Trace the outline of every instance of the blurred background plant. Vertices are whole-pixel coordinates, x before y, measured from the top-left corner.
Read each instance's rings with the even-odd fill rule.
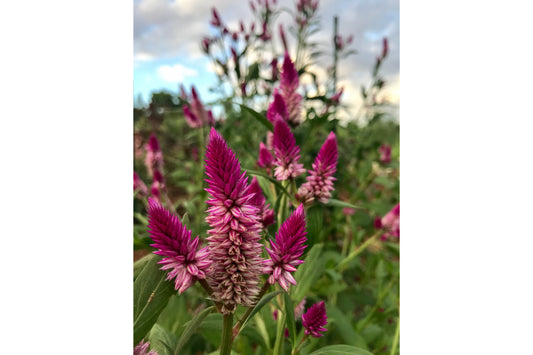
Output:
[[[353,120],[340,122],[336,115],[344,89],[337,87],[337,65],[358,52],[352,47],[354,37],[339,34],[335,24],[328,55],[311,37],[321,29],[318,21],[319,1],[298,0],[291,9],[271,0],[258,0],[249,2],[254,18],[250,23],[240,22],[238,27],[230,28],[215,8],[206,16],[212,35],[199,39],[201,47],[216,69],[218,83],[213,90],[218,96],[217,100],[204,103],[195,87],[186,88],[181,84],[179,92],[162,91],[153,93],[149,105],[134,107],[134,280],[147,266],[153,250],[147,228],[147,197],[156,197],[181,217],[193,234],[205,239],[209,227],[205,221],[207,195],[204,171],[205,148],[210,126],[214,126],[232,148],[250,177],[256,177],[270,206],[279,207],[280,190],[273,182],[273,172],[258,165],[260,142],[268,143],[272,125],[267,119],[267,111],[279,87],[287,52],[296,67],[299,83],[297,91],[302,97],[301,114],[291,130],[301,150],[300,164],[309,169],[330,131],[336,133],[338,148],[338,162],[332,199],[327,203],[315,203],[307,209],[308,246],[304,254],[305,262],[294,276],[301,286],[289,295],[294,306],[304,301],[310,306],[324,300],[328,318],[328,331],[320,338],[314,338],[300,350],[304,354],[329,344],[348,344],[379,354],[399,354],[399,218],[397,235],[391,232],[394,214],[389,213],[399,204],[399,124],[397,118],[391,116],[380,96],[386,82],[380,71],[388,53],[388,40],[384,37],[373,67],[370,84],[361,88],[362,104]],[[220,346],[221,314],[207,314],[190,334],[186,325],[205,309],[204,295],[199,287],[192,287],[180,296],[168,290],[158,301],[160,306],[149,325],[136,330],[136,336],[149,341],[160,354],[180,353],[189,354],[214,352]],[[256,326],[244,328],[232,349],[241,354],[263,354],[272,351],[276,337],[275,307],[265,307],[249,321]],[[311,69],[320,55],[331,58],[328,81],[320,82]],[[283,11],[292,16],[293,24],[286,29],[275,21]],[[279,223],[266,228],[265,240],[273,239]],[[286,36],[293,36],[296,47],[290,48]],[[293,339],[286,339],[286,349],[294,348]],[[303,175],[294,179],[299,186],[306,181]],[[302,78],[310,77],[311,86],[302,84]],[[214,107],[221,107],[221,114],[214,116]],[[303,327],[298,319],[296,326],[299,331]],[[153,274],[164,273],[154,267]],[[160,150],[154,149],[154,138]]]

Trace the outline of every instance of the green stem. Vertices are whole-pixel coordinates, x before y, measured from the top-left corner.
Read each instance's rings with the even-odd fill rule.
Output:
[[[234,340],[238,335],[242,329],[242,326],[246,321],[255,307],[255,305],[253,306],[248,308],[245,314],[238,320],[233,328],[232,332]],[[257,298],[257,302],[259,302],[266,292],[269,289],[270,285],[267,280],[263,286]]]
[[[300,342],[295,349],[292,350],[291,355],[295,355],[298,354],[302,346],[306,340],[307,340],[308,336],[306,333]]]
[[[399,336],[399,324],[400,326],[399,317],[398,319],[396,329],[394,337],[393,342],[391,349],[390,355],[395,355],[396,353],[396,349],[398,344]]]
[[[363,251],[371,244],[375,241],[382,232],[383,231],[379,230],[367,240],[360,246],[355,248],[350,254],[337,265],[337,269],[340,271],[343,271],[346,265],[358,255]]]
[[[221,346],[220,351],[220,355],[229,355],[231,352],[232,344],[233,340],[232,336],[233,314],[231,313],[223,316],[223,329]]]
[[[277,328],[276,339],[274,347],[273,355],[278,355],[282,354],[283,347],[284,333],[286,320],[286,316],[285,312],[280,309],[278,311],[278,317]],[[283,304],[280,304],[280,306],[283,310]],[[280,301],[283,303],[282,299]]]

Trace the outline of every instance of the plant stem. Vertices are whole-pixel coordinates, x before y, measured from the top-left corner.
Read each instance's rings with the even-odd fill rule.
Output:
[[[208,284],[205,279],[198,279],[198,280],[200,284],[208,294],[210,296],[212,296],[213,291],[211,287]],[[223,305],[219,302],[215,301],[214,302],[219,312],[221,312],[222,306]]]
[[[306,333],[300,342],[295,349],[292,350],[291,355],[295,355],[298,354],[302,346],[306,340],[307,340],[308,336]]]
[[[220,355],[229,355],[231,352],[232,344],[233,340],[232,336],[233,314],[231,313],[223,316],[223,329],[221,346],[220,351]]]
[[[393,342],[391,349],[390,355],[395,355],[396,353],[396,349],[398,344],[399,336],[399,324],[400,326],[399,317],[398,319],[396,329],[394,337]]]
[[[273,355],[279,355],[283,353],[282,350],[283,346],[284,334],[286,320],[286,316],[285,312],[280,309],[278,311],[278,317],[277,328],[276,339],[274,347]],[[280,304],[280,306],[283,310],[283,304]],[[283,302],[282,299],[281,302]]]
[[[368,239],[360,246],[355,248],[350,254],[337,265],[337,269],[339,269],[339,271],[343,271],[346,265],[358,255],[363,251],[371,244],[373,243],[382,232],[383,231],[379,230],[377,232]]]
[[[233,328],[232,333],[234,335],[232,335],[234,339],[237,337],[241,330],[242,325],[245,323],[248,318],[255,307],[255,305],[253,306],[248,308],[245,314],[238,320]],[[263,286],[258,296],[257,301],[258,302],[259,302],[266,292],[269,289],[270,285],[267,280]]]

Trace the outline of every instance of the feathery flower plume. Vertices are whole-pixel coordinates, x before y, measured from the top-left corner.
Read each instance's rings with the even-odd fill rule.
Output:
[[[249,193],[253,193],[254,197],[249,201],[253,204],[259,208],[259,216],[261,217],[260,221],[265,229],[269,225],[274,223],[274,213],[273,209],[270,209],[270,204],[265,204],[266,200],[263,194],[260,186],[256,177],[254,176],[250,185]]]
[[[264,142],[260,142],[259,151],[259,158],[257,162],[258,166],[263,167],[261,168],[269,169],[272,167],[274,158],[273,157],[271,153],[268,149],[263,143]]]
[[[209,251],[207,247],[198,250],[199,240],[199,236],[191,240],[191,231],[186,228],[179,220],[177,216],[173,214],[151,198],[149,198],[148,218],[149,222],[148,226],[150,236],[155,243],[150,246],[159,249],[153,253],[164,257],[159,263],[162,264],[161,270],[170,270],[167,276],[166,281],[175,278],[175,289],[181,294],[193,284],[196,279],[205,279],[207,271],[211,263],[209,255]]]
[[[208,232],[209,247],[213,263],[209,281],[214,290],[213,297],[223,303],[222,310],[223,315],[233,313],[238,304],[249,307],[253,305],[259,292],[259,277],[263,272],[263,268],[261,255],[262,247],[259,234],[262,229],[258,208],[252,202],[254,194],[250,192],[250,186],[246,177],[246,172],[241,172],[241,166],[233,151],[229,147],[222,137],[212,127],[206,153],[206,180],[209,186],[206,190],[211,196],[207,202],[209,206],[206,219],[211,228]]]
[[[302,316],[302,322],[305,329],[305,334],[310,335],[314,337],[321,337],[323,336],[322,332],[328,331],[324,327],[327,323],[327,319],[325,305],[323,300],[309,308],[307,312]]]
[[[267,118],[270,122],[274,123],[277,115],[281,116],[282,120],[288,121],[289,117],[289,112],[282,96],[276,87],[273,94],[274,98],[273,102],[269,106],[267,112]]]
[[[138,175],[135,171],[134,173],[134,188],[133,186],[134,192],[137,191],[138,191],[138,196],[147,196],[148,192],[148,189],[146,185]]]
[[[264,261],[265,267],[264,273],[269,274],[268,281],[271,284],[278,282],[285,291],[288,291],[289,283],[296,286],[296,281],[290,273],[296,271],[296,267],[305,261],[299,259],[306,247],[305,243],[307,238],[305,215],[302,203],[285,222],[284,222],[275,236],[275,241],[270,240],[272,249],[266,248],[267,253],[272,258]]]
[[[386,214],[383,218],[379,219],[379,217],[375,219],[374,224],[375,227],[384,229],[385,233],[381,236],[381,240],[387,240],[391,236],[395,236],[393,237],[399,238],[400,234],[400,207],[399,202],[393,209]]]
[[[198,116],[191,111],[188,105],[184,105],[183,107],[183,111],[186,121],[192,129],[193,128],[197,128],[202,126],[202,122],[198,117]]]
[[[158,352],[154,350],[149,351],[150,342],[145,342],[142,339],[138,345],[134,347],[134,350],[133,354],[136,355],[158,355]]]
[[[333,181],[337,180],[332,176],[336,171],[336,167],[338,158],[337,141],[334,133],[331,131],[326,140],[322,146],[312,166],[313,170],[309,170],[306,183],[303,184],[298,191],[298,198],[303,202],[309,204],[314,198],[323,203],[327,203],[331,197],[331,192],[333,189]]]
[[[289,122],[293,125],[298,125],[301,109],[302,96],[296,92],[299,85],[299,81],[298,72],[290,58],[288,52],[285,52],[284,61],[282,66],[282,70],[280,74],[280,89],[289,113]]]
[[[300,148],[296,144],[294,136],[286,122],[278,115],[274,126],[273,144],[275,155],[274,165],[276,165],[274,174],[277,180],[286,180],[290,178],[294,178],[305,172],[302,164],[298,163],[300,156]]]
[[[382,144],[379,148],[378,151],[380,154],[380,158],[379,158],[381,162],[387,164],[391,162],[391,148],[390,146],[386,144]]]
[[[148,170],[149,176],[153,176],[155,170],[162,171],[163,169],[163,157],[157,137],[153,134],[151,134],[148,142],[145,146],[146,151],[145,164]]]
[[[215,121],[211,112],[206,110],[198,94],[194,85],[191,88],[191,94],[190,105],[183,105],[183,112],[185,116],[187,122],[191,128],[196,128],[200,127],[204,125],[214,125]]]

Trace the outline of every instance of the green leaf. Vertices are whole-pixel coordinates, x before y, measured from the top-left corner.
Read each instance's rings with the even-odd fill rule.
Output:
[[[173,355],[177,342],[177,337],[171,333],[163,327],[158,324],[155,324],[152,329],[149,336],[150,348],[157,351],[159,355]]]
[[[256,305],[250,314],[241,327],[241,332],[248,323],[250,319],[252,319],[255,314],[269,302],[272,298],[281,293],[286,291],[278,290],[265,295],[261,299]]]
[[[144,225],[147,226],[148,224],[148,220],[143,215],[138,212],[134,212],[134,215],[137,219],[140,222]]]
[[[289,197],[291,197],[291,196],[285,187],[278,181],[274,178],[260,171],[252,170],[247,170],[248,174],[253,175],[260,176],[267,179],[275,185],[281,190]]]
[[[273,124],[264,116],[252,109],[244,105],[240,104],[237,104],[244,110],[242,111],[248,112],[251,116],[255,118],[261,123],[269,130],[273,133]]]
[[[362,209],[362,206],[356,205],[343,201],[335,199],[330,199],[327,204],[327,205],[331,206],[342,207],[344,208],[345,207],[356,209]]]
[[[307,228],[307,232],[308,232],[307,236],[308,240],[307,243],[308,247],[312,247],[316,242],[321,240],[321,233],[323,229],[323,212],[321,206],[314,205],[306,212]]]
[[[320,243],[313,246],[307,255],[303,264],[299,266],[294,276],[297,282],[296,286],[293,293],[293,301],[298,304],[304,298],[311,287],[321,275],[324,268],[324,262],[320,255],[324,245]]]
[[[326,346],[315,351],[308,355],[373,355],[373,354],[363,349],[354,346],[344,345],[329,345],[331,346]]]
[[[146,255],[140,259],[135,262],[134,263],[134,282],[138,276],[143,269],[152,258],[156,256],[155,255],[151,253],[147,255]]]
[[[213,309],[215,309],[215,306],[210,306],[198,314],[190,321],[186,323],[186,327],[181,336],[178,343],[176,348],[175,353],[177,355],[181,349],[187,342],[202,322]]]
[[[367,347],[366,343],[362,337],[356,333],[352,325],[343,312],[338,309],[338,308],[331,304],[326,304],[327,313],[328,317],[328,323],[335,323],[335,328],[341,336],[345,342],[351,345],[356,345],[365,348]]]
[[[284,300],[286,316],[286,324],[289,332],[289,336],[292,344],[293,350],[296,346],[295,340],[296,336],[296,329],[294,311],[294,306],[292,301],[291,298],[288,293],[284,293]]]
[[[160,266],[157,263],[161,258],[153,256],[146,264],[135,280],[134,285],[134,345],[138,344],[150,330],[155,323],[159,315],[166,306],[170,297],[174,292],[173,283],[165,281],[166,276],[166,272],[159,269]]]

